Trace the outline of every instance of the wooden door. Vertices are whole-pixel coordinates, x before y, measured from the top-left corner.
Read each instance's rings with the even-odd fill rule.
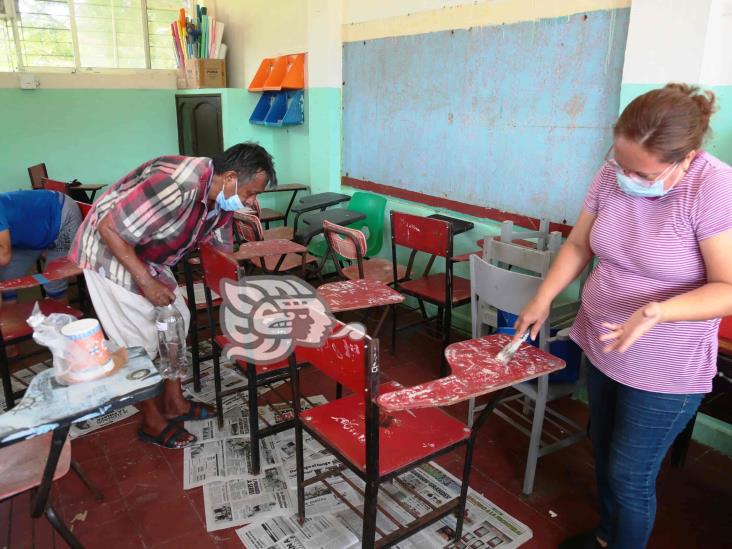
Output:
[[[221,109],[221,94],[202,94],[200,95],[176,95],[176,100],[179,146],[180,155],[213,157],[224,151]]]

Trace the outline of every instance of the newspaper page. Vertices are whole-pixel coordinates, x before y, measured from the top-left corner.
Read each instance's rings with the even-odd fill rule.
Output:
[[[183,392],[192,399],[207,404],[215,404],[215,391],[212,360],[201,362],[200,367],[201,390],[197,393],[193,390],[193,377],[185,379],[182,384]],[[223,391],[234,389],[244,390],[247,386],[247,378],[237,371],[232,362],[221,362],[220,367]],[[224,405],[224,412],[235,405],[246,404],[246,392],[231,395],[228,400],[225,396]],[[258,394],[262,395],[286,382],[278,381],[258,388]]]
[[[473,547],[510,549],[518,547],[533,537],[532,531],[525,525],[506,513],[480,494],[469,489],[461,541],[455,544],[453,539],[456,526],[456,518],[451,514],[395,546],[401,549],[425,549],[453,547],[460,549]],[[451,498],[459,493],[460,482],[453,476],[435,463],[431,462],[414,470],[415,475],[410,481],[416,480],[420,495],[428,495],[442,499],[441,492],[447,493]]]
[[[105,427],[120,421],[138,413],[138,409],[133,406],[129,406],[116,410],[102,416],[85,421],[80,421],[71,425],[69,433],[70,438],[74,439]]]
[[[348,549],[359,545],[358,538],[332,517],[325,516],[309,518],[301,526],[296,516],[273,519],[258,525],[249,525],[235,531],[247,549]]]
[[[190,445],[184,449],[184,489],[189,489],[201,486],[208,483],[225,480],[255,478],[251,473],[251,461],[250,442],[249,438],[229,438],[222,440],[218,440]],[[260,440],[260,461],[262,470],[281,463],[271,437]]]
[[[506,513],[474,490],[469,489],[462,538],[456,544],[453,539],[456,523],[455,517],[451,514],[395,546],[400,549],[486,548],[499,547],[503,549],[517,548],[531,538],[533,534],[528,527]],[[419,498],[423,497],[434,505],[441,505],[459,494],[460,485],[457,479],[432,462],[398,477],[402,480],[382,484],[379,493],[379,512],[377,516],[377,529],[386,534],[395,531],[398,527],[395,520],[404,525],[427,513],[432,509]],[[341,525],[355,537],[360,539],[362,531],[362,517],[342,503],[328,511],[328,504],[322,502],[327,488],[324,483],[316,483],[306,488],[306,516],[309,520],[318,519]],[[282,519],[266,521],[257,526],[250,526],[236,531],[247,547],[310,547],[296,535],[297,541],[288,541],[289,545],[281,545],[283,539],[290,539],[280,533]],[[327,479],[356,509],[363,510],[363,481],[350,471],[346,469],[342,474],[351,482],[338,481],[339,476]],[[321,541],[328,546],[336,547],[335,540]],[[291,490],[292,501],[296,503],[296,492]],[[322,509],[325,514],[311,514],[311,509],[316,513]],[[419,497],[407,490],[405,486],[409,486]],[[287,536],[294,534],[288,531]]]
[[[304,462],[304,476],[305,480],[318,475],[328,470],[339,466],[340,462],[335,456],[326,451],[316,453],[305,457]],[[285,463],[287,476],[287,483],[292,488],[297,488],[297,469],[295,459]]]
[[[248,437],[250,433],[248,412],[245,406],[239,406],[228,409],[224,405],[225,410],[223,414],[224,426],[220,429],[218,426],[218,418],[214,417],[210,419],[185,422],[185,427],[188,432],[197,437],[199,443],[225,440],[226,438]],[[226,399],[239,397],[237,395],[231,395]]]
[[[265,424],[272,425],[293,420],[294,418],[294,410],[289,402],[281,402],[260,407],[260,417]],[[327,403],[327,399],[322,394],[310,397],[301,399],[301,410],[305,410]]]
[[[204,486],[204,503],[207,531],[214,531],[250,523],[258,522],[273,517],[290,515],[297,511],[293,506],[293,500],[286,488],[284,476],[280,467],[273,467],[265,470],[261,478],[233,480],[211,483]]]
[[[210,404],[215,403],[215,390],[213,370],[213,361],[204,361],[200,366],[201,391],[197,393],[193,390],[193,378],[185,380],[182,385],[184,392],[191,398],[199,402]],[[221,387],[222,391],[227,391],[233,389],[244,389],[247,385],[247,378],[238,373],[234,367],[233,363],[220,363],[221,381]]]
[[[185,422],[185,428],[198,438],[197,444],[184,448],[184,488],[189,489],[204,485],[208,482],[221,481],[231,478],[250,478],[248,466],[250,461],[249,444],[249,425],[248,408],[244,405],[229,408],[224,414],[224,426],[219,430],[217,418]],[[260,459],[263,468],[291,460],[291,465],[286,471],[292,485],[296,484],[295,467],[295,438],[294,428],[260,440]],[[306,460],[319,452],[323,452],[322,446],[305,432],[303,438]],[[330,454],[328,460],[324,459],[311,465],[312,470],[321,470],[324,461],[337,462]],[[328,402],[321,394],[309,399],[314,403]],[[224,449],[228,449],[229,464],[227,468],[225,461]],[[269,407],[259,407],[260,418],[265,412]],[[260,419],[260,427],[264,426]],[[240,465],[245,461],[245,467]]]
[[[247,479],[237,479],[211,483],[204,485],[204,504],[208,530],[213,531],[234,526],[257,523],[273,516],[289,516],[297,512],[297,491],[288,486],[284,465],[265,468],[260,476]],[[345,509],[345,504],[323,483],[315,483],[305,489],[305,506],[307,515],[312,517]],[[331,482],[337,485],[339,492],[348,492],[349,486],[341,487],[340,483],[346,484],[342,478],[334,477]]]
[[[295,460],[296,454],[295,430],[292,428],[275,435],[274,440],[275,446],[283,463],[289,460]],[[321,452],[324,448],[308,433],[303,430],[303,446],[306,461],[312,454]]]

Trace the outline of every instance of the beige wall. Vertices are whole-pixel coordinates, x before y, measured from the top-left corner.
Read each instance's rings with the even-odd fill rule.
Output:
[[[223,40],[228,46],[227,61],[229,87],[247,87],[263,58],[289,53],[303,52],[307,50],[307,14],[308,2],[304,0],[218,0],[208,2],[216,18],[226,23]]]

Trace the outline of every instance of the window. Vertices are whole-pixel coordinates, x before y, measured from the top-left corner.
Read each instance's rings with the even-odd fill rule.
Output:
[[[151,69],[175,68],[176,64],[170,25],[178,19],[181,0],[147,0],[148,39],[151,63]]]
[[[184,0],[4,0],[9,7],[6,19],[0,19],[0,71],[49,67],[68,68],[94,68],[171,69],[176,67],[169,24],[176,19]]]
[[[10,23],[6,20],[0,19],[0,72],[12,71],[16,65],[15,57],[14,42]]]

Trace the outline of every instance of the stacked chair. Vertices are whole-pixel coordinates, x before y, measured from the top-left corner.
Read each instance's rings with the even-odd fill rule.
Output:
[[[498,239],[486,238],[484,242],[484,258],[471,257],[471,300],[473,324],[473,337],[480,337],[485,331],[486,326],[495,325],[496,309],[517,315],[526,303],[533,297],[557,254],[561,240],[559,233],[550,235],[543,234],[545,250],[540,242],[537,246],[527,246],[525,242],[516,243],[516,237]],[[540,377],[536,383],[524,383],[514,386],[518,393],[506,399],[494,412],[529,437],[529,447],[523,485],[523,493],[529,495],[533,489],[538,458],[573,444],[585,436],[586,429],[548,406],[550,402],[576,392],[582,381],[581,375],[577,381],[550,383],[549,375]],[[538,346],[549,353],[551,343],[567,338],[564,331],[559,331],[555,338],[551,336],[552,330],[556,331],[558,326],[564,328],[571,322],[579,306],[578,300],[554,308],[540,332]],[[496,287],[500,289],[503,299],[501,304],[486,298]],[[474,414],[480,410],[471,399],[469,404],[468,423],[472,423]],[[519,232],[521,240],[527,238],[527,232]],[[580,277],[580,282],[586,278],[586,271]],[[528,232],[528,238],[538,237]]]

